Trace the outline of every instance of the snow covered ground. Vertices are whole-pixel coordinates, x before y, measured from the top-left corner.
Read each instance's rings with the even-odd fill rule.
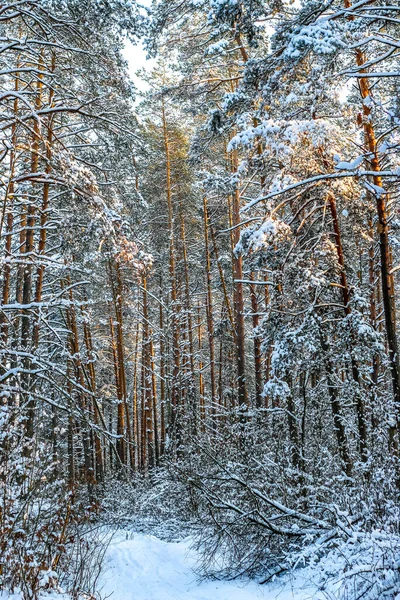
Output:
[[[254,582],[245,583],[236,581],[205,581],[199,582],[193,570],[196,560],[196,555],[190,548],[189,540],[178,542],[164,542],[154,537],[141,534],[121,534],[115,536],[107,552],[104,571],[101,577],[101,596],[113,600],[318,600],[326,600],[325,596],[310,587],[306,581],[302,581],[299,575],[294,583],[289,581],[261,586]]]
[[[164,542],[153,536],[123,531],[118,531],[113,537],[106,553],[103,571],[100,577],[99,586],[100,597],[105,600],[327,600],[327,596],[317,590],[306,577],[301,575],[302,571],[298,572],[295,579],[284,581],[280,578],[274,583],[259,586],[256,582],[224,581],[199,581],[193,569],[196,563],[196,553],[190,549],[190,540],[175,542]],[[68,600],[67,596],[53,593],[43,595],[42,600]],[[21,600],[20,594],[9,595],[0,593],[0,600]]]

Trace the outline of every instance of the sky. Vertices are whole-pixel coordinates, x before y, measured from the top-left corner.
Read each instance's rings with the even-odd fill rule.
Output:
[[[136,74],[139,69],[143,69],[149,70],[153,67],[155,63],[154,59],[146,60],[146,53],[141,44],[137,45],[134,45],[127,39],[123,54],[124,58],[128,61],[128,71],[131,79],[139,90],[144,90],[148,87]]]
[[[123,53],[124,58],[128,61],[129,68],[128,69],[130,77],[139,90],[146,90],[148,87],[136,74],[139,69],[151,70],[155,64],[155,60],[146,60],[146,53],[141,44],[135,45],[128,40],[127,39]],[[143,6],[150,7],[151,3],[151,0],[140,0],[139,4]]]

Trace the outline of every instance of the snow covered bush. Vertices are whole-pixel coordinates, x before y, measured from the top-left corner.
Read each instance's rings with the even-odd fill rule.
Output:
[[[196,457],[175,468],[182,481],[191,488],[195,499],[197,522],[195,545],[202,555],[199,573],[204,576],[222,579],[246,576],[255,577],[264,584],[277,576],[301,567],[305,569],[302,576],[311,580],[332,599],[358,598],[392,598],[400,589],[399,559],[400,549],[398,494],[396,478],[389,463],[383,468],[371,468],[367,480],[361,475],[348,479],[335,468],[329,449],[321,447],[319,456],[305,458],[302,472],[293,468],[287,450],[287,440],[271,438],[273,420],[275,432],[283,411],[260,412],[257,428],[248,421],[234,432],[230,429],[228,437],[213,440],[212,444],[202,441],[198,444]],[[264,438],[269,440],[268,451],[264,445]],[[235,449],[232,443],[234,436],[238,442]]]
[[[59,464],[49,442],[28,440],[24,437],[24,424],[19,411],[3,406],[0,413],[0,590],[20,591],[24,600],[36,600],[41,593],[51,590],[67,592],[78,597],[80,593],[91,593],[101,564],[103,543],[97,535],[91,535],[88,526],[97,507],[77,500],[75,488],[68,485],[59,472]]]
[[[168,541],[182,538],[196,527],[195,516],[194,496],[190,487],[186,485],[172,464],[166,464],[152,472],[149,477],[138,474],[129,481],[119,481],[117,486],[114,479],[106,480],[101,500],[102,512],[100,516],[102,522],[113,527],[122,527],[138,532],[150,533],[160,538]]]

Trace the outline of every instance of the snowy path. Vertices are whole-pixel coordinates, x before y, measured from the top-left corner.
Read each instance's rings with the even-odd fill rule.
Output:
[[[135,534],[127,540],[120,536],[114,538],[107,552],[105,567],[101,579],[101,596],[113,600],[312,600],[324,600],[322,595],[305,588],[305,584],[297,583],[295,593],[290,583],[275,585],[271,587],[261,586],[254,582],[243,584],[239,582],[223,582],[207,581],[199,583],[192,569],[196,557],[189,549],[189,543],[184,541],[178,543],[164,542],[154,537],[141,534]]]

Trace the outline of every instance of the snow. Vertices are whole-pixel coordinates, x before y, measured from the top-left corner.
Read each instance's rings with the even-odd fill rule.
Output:
[[[288,58],[298,58],[306,48],[311,47],[316,54],[329,54],[334,52],[339,49],[347,47],[344,37],[346,26],[341,25],[336,22],[329,21],[321,19],[309,25],[298,28],[292,35],[290,42],[284,52],[284,56]]]
[[[291,582],[260,585],[255,582],[227,581],[199,581],[193,569],[196,564],[196,553],[190,549],[190,538],[177,542],[167,542],[142,534],[124,534],[132,539],[123,539],[123,532],[114,538],[107,552],[105,568],[101,578],[101,597],[109,597],[113,600],[277,600],[322,600],[314,589],[306,588],[307,582],[297,581],[298,591],[294,591]]]
[[[312,574],[307,569],[299,570],[295,578],[279,578],[274,582],[262,585],[254,581],[220,581],[204,580],[200,581],[194,570],[197,562],[196,552],[192,550],[190,538],[177,542],[165,542],[153,536],[119,530],[113,537],[105,555],[103,571],[100,577],[98,587],[99,597],[114,600],[324,600],[325,596],[318,592],[316,586],[312,585],[309,578]],[[70,600],[69,595],[52,593],[42,595],[40,600]],[[0,600],[21,600],[21,594],[0,593]]]
[[[353,170],[360,166],[363,162],[364,160],[364,156],[359,156],[354,160],[350,162],[346,161],[341,161],[336,164],[335,168],[339,170]]]
[[[55,593],[49,593],[44,595],[40,597],[40,600],[71,600],[70,596],[68,596],[64,594],[60,594],[53,592]],[[12,594],[8,594],[5,592],[0,592],[0,600],[22,600],[22,598],[21,594],[17,593]]]

